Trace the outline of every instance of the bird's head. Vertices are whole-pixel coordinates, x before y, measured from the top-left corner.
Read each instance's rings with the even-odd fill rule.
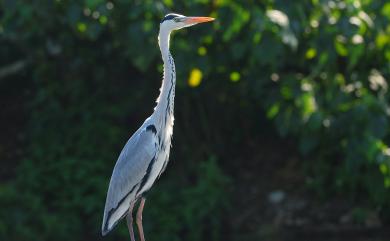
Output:
[[[178,14],[170,13],[165,16],[162,20],[160,24],[160,29],[162,29],[166,30],[170,32],[171,31],[176,30],[187,27],[192,26],[199,23],[213,21],[214,19],[215,18],[207,17],[189,17]]]

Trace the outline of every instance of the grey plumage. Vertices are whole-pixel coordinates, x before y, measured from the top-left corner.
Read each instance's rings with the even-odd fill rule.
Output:
[[[108,191],[103,220],[102,233],[104,235],[111,230],[124,215],[128,209],[130,202],[137,198],[142,188],[142,180],[146,173],[149,165],[155,157],[157,149],[155,147],[158,141],[155,134],[151,131],[146,130],[146,126],[150,119],[148,119],[134,134],[128,141],[122,151],[114,168]]]
[[[103,217],[102,230],[103,235],[107,234],[127,213],[131,213],[134,202],[141,198],[145,192],[149,190],[153,184],[166,168],[169,158],[174,119],[173,115],[176,77],[174,61],[169,51],[169,45],[170,33],[174,30],[194,25],[194,24],[213,20],[212,18],[200,17],[186,17],[182,15],[174,14],[168,14],[162,21],[160,25],[159,44],[164,65],[164,73],[162,85],[155,109],[153,113],[131,137],[127,142],[120,154],[115,166],[110,180]],[[130,235],[133,239],[133,232],[131,227]],[[142,225],[141,221],[141,230],[143,236]]]

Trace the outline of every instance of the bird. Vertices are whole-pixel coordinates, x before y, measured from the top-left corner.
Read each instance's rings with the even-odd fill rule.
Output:
[[[142,222],[142,215],[146,199],[145,197],[146,193],[165,170],[169,160],[174,121],[174,103],[176,79],[176,74],[174,60],[169,50],[170,42],[170,36],[173,31],[192,26],[199,23],[214,21],[214,18],[208,17],[190,17],[174,13],[166,14],[161,21],[159,30],[158,41],[164,66],[164,71],[162,83],[156,105],[152,114],[144,122],[141,126],[129,139],[123,148],[115,164],[109,184],[104,210],[102,226],[102,235],[104,236],[108,233],[126,216],[127,224],[131,241],[135,241],[133,226],[133,209],[136,203],[140,203],[138,209],[136,216],[136,222],[141,241],[145,240]]]

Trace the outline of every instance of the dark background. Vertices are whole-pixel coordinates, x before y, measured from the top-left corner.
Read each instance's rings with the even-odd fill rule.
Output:
[[[105,197],[111,172],[121,148],[131,135],[153,111],[162,77],[162,63],[157,43],[159,21],[168,12],[178,12],[187,15],[217,17],[215,22],[181,30],[173,35],[171,50],[176,62],[177,76],[173,146],[167,170],[149,194],[144,213],[144,224],[147,240],[190,240],[386,240],[390,214],[390,149],[388,80],[390,76],[390,2],[382,0],[306,0],[295,1],[267,0],[260,1],[206,0],[179,1],[83,0],[24,1],[2,0],[0,6],[0,240],[102,240],[100,233]],[[130,240],[123,221],[104,240]]]

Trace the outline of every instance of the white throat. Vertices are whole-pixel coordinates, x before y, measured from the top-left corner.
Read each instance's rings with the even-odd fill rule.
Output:
[[[170,35],[171,31],[164,28],[160,28],[160,31],[158,37],[158,41],[160,48],[162,56],[165,65],[165,63],[166,58],[169,54],[170,38]]]

